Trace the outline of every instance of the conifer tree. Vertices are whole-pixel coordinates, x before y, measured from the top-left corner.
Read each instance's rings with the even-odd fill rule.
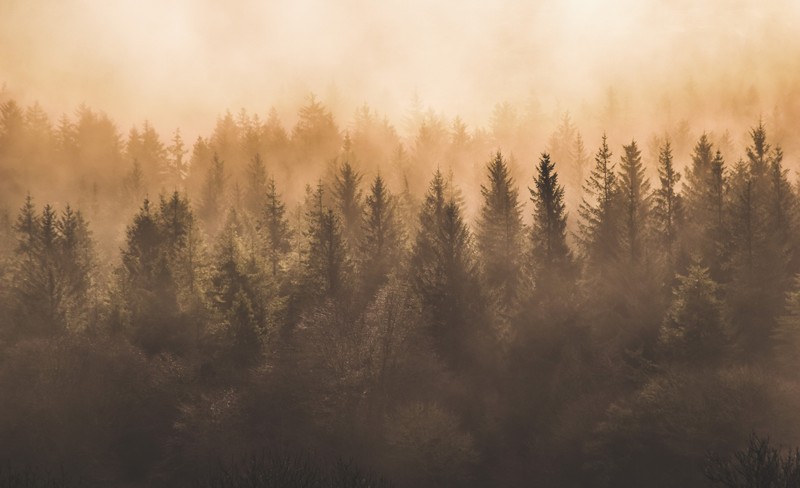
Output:
[[[363,176],[353,168],[349,160],[345,160],[340,167],[334,179],[333,192],[336,209],[342,224],[343,232],[348,245],[352,249],[357,249],[361,226],[361,219],[363,211],[362,204],[362,192],[359,187]]]
[[[568,279],[572,271],[572,258],[566,239],[566,230],[567,218],[564,200],[564,189],[558,180],[558,174],[555,170],[555,163],[551,161],[549,153],[543,153],[540,159],[535,180],[535,187],[530,189],[531,199],[534,205],[533,222],[531,232],[533,266],[538,287],[545,288],[551,286],[556,278]]]
[[[267,202],[268,180],[266,168],[260,153],[256,153],[250,162],[247,168],[247,181],[245,191],[245,207],[253,216],[259,216],[268,203]]]
[[[310,295],[332,298],[344,291],[351,264],[339,217],[333,210],[325,207],[323,203],[324,190],[320,183],[313,197],[312,207],[306,213],[307,227],[306,234],[307,244],[303,258],[303,267],[305,285]]]
[[[184,188],[184,183],[188,175],[188,162],[183,159],[187,152],[183,140],[180,133],[180,129],[176,129],[170,145],[166,150],[166,165],[163,177],[167,185],[168,190],[182,191]]]
[[[453,367],[460,368],[475,358],[469,350],[480,335],[482,323],[481,302],[477,285],[477,271],[471,252],[471,236],[461,214],[461,210],[457,203],[446,198],[448,189],[442,174],[437,169],[431,182],[419,215],[419,230],[412,250],[411,263],[412,284],[431,320],[431,334],[436,348]]]
[[[95,262],[93,246],[89,229],[81,214],[67,206],[62,215],[58,216],[52,206],[46,204],[40,215],[36,215],[32,199],[29,195],[19,214],[15,227],[18,242],[17,251],[18,260],[14,271],[13,288],[16,300],[18,325],[32,335],[57,333],[84,328],[88,323],[90,303],[91,273]]]
[[[264,301],[264,297],[258,296],[256,284],[257,279],[247,265],[248,251],[241,237],[243,229],[235,209],[231,209],[216,242],[213,263],[210,292],[211,304],[225,325],[225,331],[231,347],[232,358],[241,364],[251,364],[260,352],[260,335],[265,323],[265,317],[255,309],[255,304]]]
[[[678,277],[679,284],[675,290],[672,303],[661,331],[660,340],[664,352],[671,358],[696,363],[717,361],[723,356],[728,340],[728,333],[722,307],[718,297],[718,286],[711,278],[707,268],[694,265],[689,268],[687,275]]]
[[[499,293],[508,300],[515,292],[518,282],[521,262],[522,234],[522,224],[521,207],[516,186],[507,164],[499,150],[487,166],[488,185],[481,185],[481,193],[483,198],[476,235],[477,246],[480,253],[483,277],[489,289]]]
[[[227,178],[225,172],[224,163],[215,152],[212,161],[212,165],[208,170],[201,194],[201,202],[199,210],[199,215],[205,224],[207,229],[210,234],[214,233],[220,221],[220,217],[225,203],[225,187]]]
[[[674,274],[678,251],[678,233],[681,228],[683,217],[683,202],[677,188],[682,175],[674,168],[671,144],[668,139],[660,149],[658,172],[660,186],[654,193],[654,200],[653,217],[657,243],[662,256],[665,273],[667,282],[671,281]]]
[[[646,231],[649,224],[650,203],[651,199],[650,184],[645,175],[640,152],[635,141],[624,147],[624,154],[621,159],[619,182],[623,208],[622,229],[622,240],[623,248],[631,262],[639,262],[646,253]]]
[[[396,199],[386,187],[383,179],[379,173],[373,181],[369,194],[366,198],[364,212],[362,218],[362,224],[360,248],[362,273],[368,290],[375,290],[380,286],[385,283],[391,271],[398,266],[401,258],[404,235],[397,218],[396,209]]]
[[[611,160],[612,154],[607,144],[607,138],[604,134],[601,145],[595,157],[595,165],[584,185],[584,197],[579,210],[581,221],[579,225],[581,242],[584,253],[591,264],[603,263],[616,256],[620,240],[620,198],[615,165]]]
[[[277,191],[274,178],[270,178],[267,187],[265,199],[266,201],[261,214],[260,221],[261,234],[264,240],[266,246],[267,256],[273,277],[276,277],[280,268],[280,264],[290,249],[291,232],[289,228],[288,220],[285,215],[285,205],[282,201]]]

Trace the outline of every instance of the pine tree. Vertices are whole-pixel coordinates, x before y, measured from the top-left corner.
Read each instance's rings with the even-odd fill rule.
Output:
[[[374,291],[386,282],[391,271],[397,267],[401,258],[404,235],[396,214],[396,199],[386,187],[383,178],[378,174],[373,181],[369,194],[366,198],[364,212],[362,216],[362,225],[360,246],[361,258],[361,270],[368,292]]]
[[[64,283],[64,295],[65,319],[67,328],[74,329],[84,328],[88,325],[91,302],[92,276],[95,266],[94,246],[88,225],[80,211],[74,211],[68,204],[56,224],[59,246],[57,265]]]
[[[199,209],[199,215],[205,224],[209,233],[213,234],[219,224],[225,201],[225,189],[227,177],[225,173],[224,163],[215,152],[212,160],[212,164],[207,173],[201,196],[201,205]]]
[[[348,245],[352,249],[357,249],[358,241],[361,228],[361,217],[363,212],[362,203],[362,192],[359,186],[363,177],[359,172],[355,171],[348,160],[345,160],[340,167],[335,177],[333,187],[333,194],[337,211],[342,223],[343,233]]]
[[[51,334],[80,329],[89,324],[91,275],[94,264],[94,252],[89,229],[81,214],[67,206],[60,218],[52,206],[46,204],[40,215],[36,215],[32,199],[29,195],[19,214],[15,228],[17,235],[17,262],[14,272],[13,288],[17,306],[18,325],[31,334]]]
[[[267,205],[267,201],[268,181],[266,168],[260,154],[256,153],[249,163],[247,170],[247,184],[245,190],[245,207],[252,215],[256,216],[260,215],[263,210]]]
[[[694,265],[689,268],[687,275],[678,277],[679,284],[674,291],[673,301],[662,329],[660,339],[663,350],[670,358],[693,362],[712,362],[719,361],[723,355],[728,341],[727,328],[721,304],[718,297],[718,286],[711,278],[707,268]]]
[[[477,285],[477,271],[471,252],[471,236],[461,214],[461,210],[457,203],[446,198],[448,189],[441,172],[437,170],[426,194],[419,217],[419,230],[412,250],[411,263],[412,284],[431,320],[431,334],[437,351],[456,369],[463,367],[475,359],[474,354],[471,350],[480,335],[483,323],[480,294]]]
[[[265,317],[254,309],[254,304],[262,301],[266,298],[258,295],[256,283],[257,277],[253,275],[247,264],[248,251],[241,237],[243,229],[236,212],[233,208],[229,213],[224,226],[217,238],[213,261],[213,270],[211,276],[211,286],[209,290],[211,304],[225,325],[225,331],[230,344],[232,358],[241,365],[251,364],[257,357],[260,351],[260,341],[261,331],[265,325]]]
[[[605,263],[608,259],[616,256],[620,240],[620,196],[616,177],[615,166],[611,159],[612,154],[607,145],[607,139],[604,134],[602,144],[595,157],[595,165],[584,185],[584,192],[585,196],[579,208],[579,214],[581,221],[579,225],[581,241],[584,253],[591,264]]]
[[[645,175],[640,152],[634,140],[631,144],[623,147],[625,153],[621,159],[619,182],[623,208],[622,229],[622,240],[623,248],[632,263],[640,262],[646,253],[646,233],[648,225],[651,201],[650,184]]]
[[[180,129],[176,129],[170,145],[166,150],[166,167],[162,176],[169,189],[180,191],[184,190],[184,182],[188,175],[188,165],[184,158],[188,151],[185,148],[183,140],[180,133]]]
[[[331,209],[325,207],[323,203],[324,190],[320,183],[314,195],[312,207],[307,211],[307,229],[306,233],[307,247],[303,256],[303,269],[305,285],[308,293],[312,296],[332,298],[345,291],[348,276],[350,269],[350,260],[338,215]]]
[[[671,145],[668,139],[659,150],[659,160],[658,173],[660,185],[654,194],[653,218],[657,242],[661,253],[667,282],[671,281],[675,271],[679,240],[678,233],[681,228],[683,219],[683,201],[677,190],[677,186],[681,178],[680,173],[674,168]]]
[[[487,164],[488,185],[481,185],[482,203],[476,236],[477,246],[480,253],[483,277],[489,289],[500,294],[508,301],[517,290],[521,262],[522,234],[522,213],[516,185],[502,154],[498,151],[492,161]]]
[[[535,180],[535,187],[529,189],[534,207],[533,222],[531,230],[532,252],[533,267],[538,288],[545,289],[553,285],[556,279],[568,279],[572,272],[572,258],[566,239],[566,230],[567,218],[564,200],[564,189],[558,180],[558,174],[555,170],[555,163],[551,162],[549,153],[543,153],[540,159]]]
[[[740,161],[733,174],[731,185],[731,224],[732,244],[730,264],[731,273],[730,300],[733,310],[732,317],[740,344],[747,346],[746,351],[753,357],[770,349],[777,317],[781,312],[792,274],[790,267],[791,249],[787,242],[793,226],[790,217],[792,213],[793,200],[789,198],[788,182],[781,164],[782,156],[780,150],[771,153],[764,126],[760,123],[751,133],[752,143],[747,149],[748,162]]]
[[[274,178],[270,178],[267,187],[265,200],[266,202],[261,215],[260,226],[262,235],[265,242],[267,255],[270,265],[273,277],[277,277],[280,264],[290,249],[291,230],[290,232],[288,221],[285,215],[285,205],[281,200],[280,196],[277,191]]]

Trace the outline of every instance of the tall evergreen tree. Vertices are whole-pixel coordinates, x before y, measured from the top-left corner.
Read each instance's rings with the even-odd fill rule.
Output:
[[[345,291],[351,263],[340,220],[337,214],[331,209],[325,207],[323,203],[324,189],[320,183],[314,195],[314,201],[306,216],[307,222],[307,228],[306,232],[307,246],[303,256],[304,279],[307,290],[313,296],[333,298]]]
[[[353,168],[349,160],[345,159],[334,178],[333,191],[336,209],[341,220],[344,235],[348,245],[352,249],[357,249],[361,227],[361,219],[363,211],[362,202],[362,191],[359,187],[363,176]]]
[[[36,215],[35,207],[29,195],[20,211],[15,227],[17,234],[17,262],[13,275],[13,289],[17,307],[15,315],[22,330],[34,335],[58,333],[87,327],[90,308],[91,275],[95,262],[93,244],[88,226],[80,213],[67,206],[60,218],[51,205],[45,205],[40,215]]]
[[[609,259],[616,256],[620,241],[620,197],[616,174],[616,166],[611,160],[612,155],[607,143],[607,137],[603,135],[602,143],[595,157],[595,165],[584,185],[584,198],[579,209],[581,220],[579,225],[581,241],[584,253],[592,265],[604,263]]]
[[[645,174],[640,152],[635,141],[628,145],[623,146],[624,154],[621,159],[619,182],[622,199],[623,210],[622,227],[622,240],[623,248],[631,262],[638,262],[646,255],[646,234],[649,223],[651,195],[650,183]]]
[[[431,335],[438,352],[455,368],[461,368],[475,360],[474,348],[481,333],[482,313],[477,278],[477,271],[471,252],[471,236],[457,203],[447,199],[448,187],[441,172],[437,170],[431,182],[419,215],[419,230],[412,250],[411,263],[412,283],[431,321]]]
[[[260,154],[257,152],[250,162],[247,168],[247,180],[245,190],[245,207],[253,216],[259,216],[263,210],[268,204],[267,200],[268,182],[266,167]]]
[[[274,178],[270,178],[267,187],[265,201],[260,222],[261,233],[265,242],[267,255],[273,278],[278,275],[281,263],[290,249],[291,232],[289,228],[288,220],[285,215],[285,205],[277,191]]]
[[[224,163],[215,152],[212,161],[212,165],[208,170],[202,190],[200,207],[198,213],[205,225],[207,230],[210,234],[214,233],[219,225],[225,202],[225,189],[227,177],[225,173]]]
[[[489,290],[497,292],[507,300],[516,293],[519,277],[522,250],[522,212],[517,189],[507,163],[499,151],[487,166],[488,185],[481,185],[482,202],[476,235],[476,240],[482,266],[482,273]]]
[[[540,159],[535,180],[535,187],[530,189],[531,199],[534,205],[533,223],[531,233],[533,266],[537,283],[537,288],[551,286],[557,277],[569,279],[572,271],[572,258],[566,239],[566,230],[567,218],[564,200],[564,189],[558,180],[558,174],[555,170],[555,163],[551,162],[549,153],[543,153]]]
[[[362,222],[361,240],[360,245],[362,274],[368,290],[374,290],[386,282],[391,271],[397,267],[401,258],[404,235],[396,214],[396,199],[386,187],[383,178],[378,174],[373,181],[369,194],[366,198]]]
[[[660,186],[654,193],[654,201],[653,214],[656,237],[663,263],[666,281],[670,283],[675,273],[679,239],[677,234],[681,228],[683,219],[683,202],[681,196],[678,192],[677,187],[682,175],[674,168],[671,144],[668,139],[660,149],[658,172]]]
[[[224,324],[225,334],[231,348],[231,356],[238,364],[251,365],[261,351],[260,340],[266,317],[255,309],[255,305],[264,301],[265,297],[258,296],[256,284],[257,277],[252,274],[254,270],[247,265],[249,253],[241,236],[243,228],[235,210],[231,209],[224,226],[217,238],[214,252],[210,294],[211,304]]]

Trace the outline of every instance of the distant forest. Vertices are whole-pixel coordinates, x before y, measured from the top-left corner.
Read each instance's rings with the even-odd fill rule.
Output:
[[[0,264],[0,487],[188,486],[211,487],[374,487],[657,486],[800,487],[800,287],[800,193],[770,125],[754,120],[740,151],[728,133],[691,136],[686,125],[644,141],[613,142],[605,135],[586,140],[567,114],[545,138],[513,105],[498,105],[490,130],[473,129],[419,109],[408,115],[412,137],[401,137],[391,123],[364,105],[345,128],[318,99],[310,96],[290,130],[274,110],[263,120],[245,111],[220,117],[212,135],[185,142],[179,130],[164,138],[147,121],[123,136],[111,118],[86,106],[54,122],[41,107],[4,100],[0,106]]]

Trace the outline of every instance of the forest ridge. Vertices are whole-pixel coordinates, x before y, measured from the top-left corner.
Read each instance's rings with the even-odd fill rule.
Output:
[[[449,125],[431,112],[412,111],[413,144],[404,144],[391,124],[364,105],[350,131],[341,131],[329,109],[311,96],[290,133],[273,110],[264,122],[246,113],[221,117],[213,134],[188,146],[178,130],[165,142],[148,122],[122,137],[109,117],[85,107],[53,124],[42,108],[5,100],[0,107],[0,203],[6,206],[0,229],[0,486],[523,486],[708,486],[752,486],[745,476],[756,471],[762,486],[800,486],[800,454],[775,447],[800,445],[797,409],[800,404],[800,279],[799,189],[790,181],[780,145],[770,139],[764,122],[754,122],[740,155],[728,135],[688,138],[688,129],[614,146],[605,135],[587,142],[567,115],[543,146],[533,147],[513,106],[498,106],[491,136],[456,119]]]

